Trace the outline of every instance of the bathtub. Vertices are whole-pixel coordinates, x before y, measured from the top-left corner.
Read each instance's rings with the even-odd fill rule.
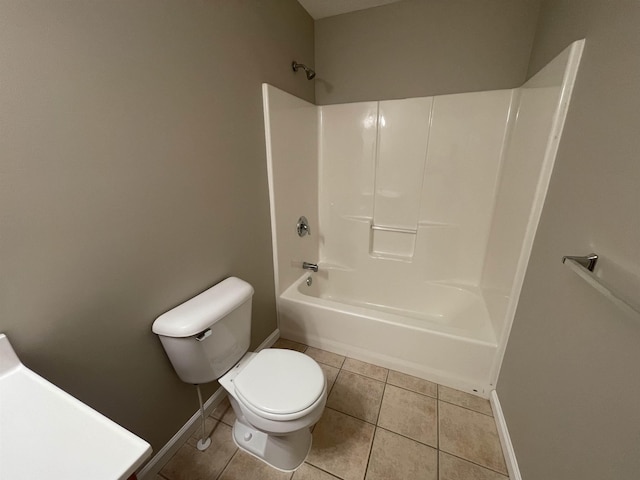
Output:
[[[283,337],[382,366],[455,388],[487,396],[493,387],[490,382],[490,372],[497,350],[497,343],[485,302],[480,292],[468,287],[416,282],[391,288],[387,285],[368,285],[366,279],[355,280],[348,273],[321,267],[320,273],[306,273],[281,294],[278,300],[279,329]],[[308,277],[312,279],[311,287],[307,285]]]

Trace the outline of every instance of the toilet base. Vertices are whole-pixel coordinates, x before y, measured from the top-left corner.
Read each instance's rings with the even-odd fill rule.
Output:
[[[236,419],[233,428],[233,435],[234,443],[241,449],[279,470],[290,472],[298,468],[305,460],[311,448],[312,436],[308,427],[290,434],[280,436],[268,435],[244,424]]]

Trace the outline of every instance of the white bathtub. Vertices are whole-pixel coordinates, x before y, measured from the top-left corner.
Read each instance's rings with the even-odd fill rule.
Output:
[[[319,273],[303,275],[278,298],[279,328],[283,337],[430,380],[441,384],[487,396],[493,387],[490,383],[490,372],[497,349],[497,343],[482,295],[470,289],[424,282],[412,285],[398,285],[393,288],[383,285],[373,288],[364,279],[356,283],[348,273],[322,268]],[[305,284],[309,275],[313,280],[311,287]]]

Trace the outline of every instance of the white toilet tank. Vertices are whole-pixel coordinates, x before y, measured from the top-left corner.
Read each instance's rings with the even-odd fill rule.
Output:
[[[250,284],[236,277],[230,277],[219,283],[193,298],[158,317],[153,324],[152,331],[158,335],[167,354],[179,377],[185,382],[193,384],[207,383],[218,379],[239,361],[249,348],[251,327],[251,302],[254,290]]]

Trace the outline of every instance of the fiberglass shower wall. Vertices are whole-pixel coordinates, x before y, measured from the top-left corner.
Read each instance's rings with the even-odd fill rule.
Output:
[[[476,289],[480,282],[490,230],[513,91],[506,90],[431,97],[325,106],[321,107],[319,177],[320,258],[323,263],[353,275],[340,275],[343,285],[332,284],[336,296],[358,301],[358,292],[380,288],[380,284],[407,285],[419,282],[436,282]]]
[[[318,260],[318,172],[317,165],[318,143],[318,115],[317,106],[263,83],[263,102],[265,121],[265,135],[267,155],[267,170],[269,187],[274,268],[276,296],[278,296],[301,275],[303,261],[314,262]],[[311,234],[301,238],[296,235],[296,220],[304,214],[309,220]]]
[[[449,295],[453,302],[439,301],[450,293],[469,291],[467,297],[482,299],[482,305],[473,304],[473,318],[482,334],[461,348],[446,348],[446,363],[473,367],[463,381],[488,392],[495,385],[551,174],[584,42],[576,41],[519,89],[375,102],[365,102],[317,107],[268,85],[263,85],[276,292],[278,297],[304,274],[301,261],[321,261],[318,275],[331,278],[322,296],[348,304],[372,306],[422,320],[426,312],[432,325],[440,317],[446,319],[449,307],[462,308],[459,295]],[[311,334],[321,341],[341,342],[345,351],[381,350],[376,358],[392,360],[397,353],[386,348],[395,344],[386,340],[369,347],[362,340],[373,338],[370,331],[354,332],[340,322],[331,340],[318,333],[327,320],[324,312],[320,320],[295,318]],[[439,363],[413,371],[426,377],[436,368],[443,379],[463,375]],[[310,219],[312,235],[300,239],[295,232],[296,219],[303,214]],[[476,355],[472,348],[481,344],[496,351],[489,358]],[[411,354],[410,340],[400,345],[405,356]],[[418,353],[432,347],[416,346]],[[433,303],[435,310],[424,307]]]
[[[505,146],[503,166],[480,285],[498,342],[499,348],[491,373],[493,381],[497,380],[508,337],[515,313],[532,247],[555,161],[585,41],[579,40],[574,42],[518,89],[512,108],[513,112],[510,130]]]

